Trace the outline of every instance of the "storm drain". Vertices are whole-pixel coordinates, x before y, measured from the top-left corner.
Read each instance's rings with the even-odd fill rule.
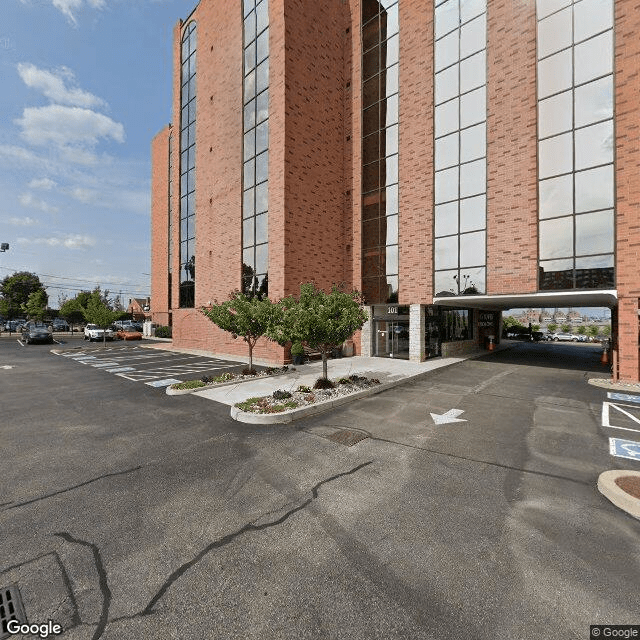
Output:
[[[27,622],[17,585],[11,585],[5,588],[0,588],[0,640],[10,637],[7,627],[10,621],[14,620],[23,623]]]
[[[367,438],[369,436],[361,432],[342,429],[326,437],[329,438],[328,439],[340,444],[350,447]]]

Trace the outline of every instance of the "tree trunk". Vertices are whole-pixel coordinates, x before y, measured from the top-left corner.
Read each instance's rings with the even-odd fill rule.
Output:
[[[328,379],[327,364],[327,355],[326,350],[323,350],[322,353],[323,374],[323,377],[325,380]]]
[[[253,345],[251,341],[251,340],[248,341],[249,351],[249,370],[253,372],[252,357]]]

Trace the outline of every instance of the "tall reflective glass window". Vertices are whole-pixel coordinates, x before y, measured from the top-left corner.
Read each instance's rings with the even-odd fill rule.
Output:
[[[196,22],[189,22],[183,34],[181,53],[181,103],[180,136],[180,247],[179,303],[180,308],[195,306],[195,160],[196,143],[195,134],[196,112]]]
[[[363,291],[367,303],[373,304],[398,301],[398,108],[399,2],[395,0],[362,0],[362,39],[363,45],[362,78],[363,111],[362,150],[362,234]]]
[[[538,149],[539,289],[610,288],[614,286],[614,178],[613,31],[613,0],[537,0]]]
[[[269,132],[268,110],[269,94],[269,39],[268,0],[243,0],[244,37],[243,74],[244,78],[243,109],[243,181],[242,214],[243,218],[242,233],[242,289],[245,294],[261,296],[268,295],[268,178]]]
[[[435,54],[435,180],[434,184],[435,212],[434,293],[459,296],[486,292],[486,288],[486,80],[486,45],[487,35],[486,18],[487,0],[436,0],[434,12]]]

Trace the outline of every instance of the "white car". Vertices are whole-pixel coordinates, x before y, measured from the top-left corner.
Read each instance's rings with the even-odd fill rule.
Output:
[[[575,334],[562,333],[554,333],[551,338],[552,341],[568,341],[577,342],[578,338]]]
[[[91,341],[97,340],[96,341],[104,339],[110,341],[114,340],[114,332],[109,327],[105,330],[101,329],[97,325],[93,324],[87,324],[84,329],[84,339]]]

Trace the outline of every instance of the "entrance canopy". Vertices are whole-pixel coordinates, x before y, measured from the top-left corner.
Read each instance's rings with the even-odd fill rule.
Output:
[[[505,310],[515,308],[591,307],[606,307],[611,308],[617,305],[617,290],[608,290],[552,291],[527,294],[486,295],[436,296],[433,300],[433,304],[443,306],[457,308],[477,308],[487,310]]]

